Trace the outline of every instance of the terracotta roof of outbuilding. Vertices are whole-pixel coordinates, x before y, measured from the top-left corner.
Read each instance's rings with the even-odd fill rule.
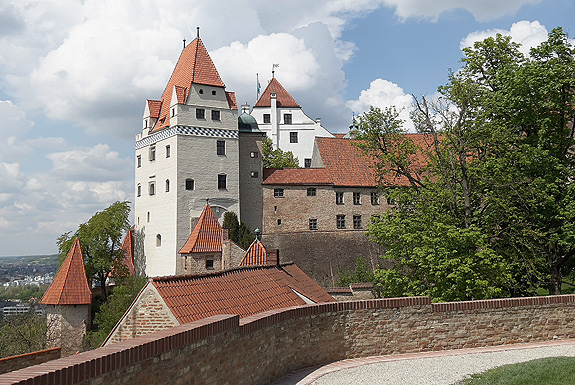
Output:
[[[267,265],[267,251],[263,244],[256,238],[249,247],[246,252],[239,265],[240,266],[258,266]]]
[[[159,117],[161,108],[162,102],[157,100],[147,100],[148,106],[148,108],[150,112],[150,116],[153,118],[157,118]]]
[[[329,294],[295,265],[291,263],[282,265],[237,268],[216,273],[191,276],[173,276],[152,278],[152,283],[174,315],[181,324],[187,323],[218,314],[235,314],[244,317],[265,311],[299,305],[304,305],[305,301],[296,294],[294,290],[314,302],[331,302],[335,301]]]
[[[217,252],[221,252],[222,250],[223,231],[210,206],[206,205],[197,223],[185,244],[179,252],[183,254],[194,253]]]
[[[170,105],[174,88],[175,87],[179,103],[181,99],[184,103],[189,94],[192,84],[200,84],[219,87],[225,87],[225,86],[206,49],[200,38],[195,38],[189,45],[184,48],[176,65],[169,81],[162,95],[161,102],[161,110],[159,116],[160,119],[154,131],[170,126]]]
[[[272,78],[268,85],[254,106],[254,108],[261,107],[271,107],[271,93],[276,93],[277,107],[289,107],[300,108],[300,106],[279,82],[276,78]]]
[[[306,185],[315,184],[313,185],[323,184],[328,185],[333,184],[332,178],[328,170],[324,168],[298,168],[290,169],[275,169],[272,173],[265,175],[267,176],[263,183],[265,185]]]
[[[57,273],[53,281],[40,302],[41,304],[56,305],[78,305],[91,303],[91,291],[87,281],[83,258],[79,239],[77,238]]]

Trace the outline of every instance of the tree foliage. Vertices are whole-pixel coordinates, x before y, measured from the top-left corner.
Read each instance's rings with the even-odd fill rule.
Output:
[[[110,272],[114,270],[116,276],[128,273],[122,264],[123,254],[120,248],[122,243],[123,237],[130,227],[128,216],[130,211],[129,201],[119,202],[114,203],[104,210],[95,214],[85,223],[81,224],[74,233],[68,232],[60,236],[57,241],[61,263],[71,248],[76,237],[80,239],[85,265],[87,277],[91,280],[96,280],[103,289]],[[102,290],[105,299],[106,291]]]
[[[23,354],[46,349],[47,345],[47,326],[46,317],[36,314],[35,307],[32,303],[30,309],[27,313],[10,315],[3,318],[0,324],[0,358]]]
[[[127,276],[122,278],[116,279],[117,283],[108,299],[100,306],[100,310],[96,314],[93,322],[97,329],[93,331],[88,332],[83,343],[83,350],[87,350],[96,348],[100,346],[130,306],[147,281],[147,277],[131,276]]]
[[[272,141],[269,137],[265,136],[262,141],[263,165],[264,168],[299,168],[299,163],[298,158],[294,156],[292,152],[290,151],[285,152],[278,148],[274,150]]]
[[[402,123],[393,109],[384,110],[372,109],[361,117],[358,137],[364,150],[376,160],[382,181],[382,189],[395,203],[394,209],[373,221],[369,232],[373,239],[388,248],[385,257],[394,261],[394,268],[377,271],[377,278],[385,295],[429,295],[438,300],[452,300],[533,294],[536,288],[544,282],[553,294],[559,294],[563,276],[572,274],[575,263],[574,188],[571,182],[575,177],[573,142],[575,67],[574,48],[559,27],[550,33],[547,40],[525,57],[508,37],[497,35],[464,50],[463,69],[450,75],[448,84],[439,88],[439,98],[416,98],[413,119],[420,135],[418,144],[402,131]]]
[[[338,284],[341,286],[347,286],[353,283],[375,283],[375,277],[374,272],[367,259],[363,257],[359,257],[356,261],[355,269],[353,272],[347,271],[341,272],[339,275],[339,279]]]
[[[231,240],[244,249],[247,249],[251,244],[255,238],[255,236],[250,229],[242,220],[241,224],[238,219],[237,214],[231,211],[226,211],[224,215],[222,227],[228,229],[229,229],[229,236]]]

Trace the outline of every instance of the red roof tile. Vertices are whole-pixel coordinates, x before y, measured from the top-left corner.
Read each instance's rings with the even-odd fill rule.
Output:
[[[235,92],[226,91],[225,93],[229,105],[232,110],[238,110],[236,99]]]
[[[267,265],[267,251],[263,244],[256,238],[249,247],[239,265],[240,266],[256,266]]]
[[[259,99],[253,107],[271,107],[271,93],[276,93],[277,107],[289,107],[300,108],[300,106],[279,82],[276,78],[272,78],[271,80]]]
[[[333,183],[331,176],[328,170],[324,168],[298,168],[296,169],[274,169],[272,173],[266,174],[263,183],[265,185],[311,185],[324,184],[328,185]]]
[[[152,278],[152,283],[174,315],[181,324],[187,323],[200,319],[219,314],[236,314],[244,317],[269,310],[305,304],[303,300],[296,294],[294,290],[314,302],[333,302],[334,300],[328,293],[304,273],[295,264],[287,264],[280,266],[243,267],[205,275],[160,277]]]
[[[197,38],[184,48],[176,65],[169,81],[162,95],[161,102],[161,111],[159,115],[160,119],[154,131],[169,126],[170,117],[169,110],[172,97],[172,93],[175,86],[177,93],[183,92],[188,95],[192,84],[200,84],[221,87],[225,86],[218,73],[205,47],[200,38]],[[180,95],[178,94],[178,103],[180,100]],[[184,91],[178,91],[178,88]]]
[[[134,244],[133,231],[131,228],[127,233],[125,237],[121,246],[121,249],[124,255],[123,256],[122,263],[129,271],[130,275],[134,275],[135,270],[134,261]]]
[[[77,237],[72,247],[57,273],[53,281],[40,302],[41,304],[58,305],[70,305],[91,304],[91,291],[87,281],[82,252],[79,239]]]
[[[215,216],[210,206],[206,205],[198,221],[186,243],[179,252],[182,254],[194,253],[217,252],[221,252],[222,250],[223,230]]]
[[[152,100],[147,100],[148,106],[148,108],[150,112],[150,116],[153,118],[158,118],[160,114],[161,105],[162,101]]]

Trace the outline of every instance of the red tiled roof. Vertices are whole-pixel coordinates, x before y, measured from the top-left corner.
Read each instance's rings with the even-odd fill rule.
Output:
[[[127,233],[121,245],[121,249],[124,254],[123,256],[122,263],[129,271],[130,275],[134,275],[135,270],[134,261],[134,240],[132,230],[131,228]]]
[[[221,87],[225,86],[218,73],[205,47],[200,38],[197,38],[184,48],[176,65],[169,81],[162,95],[161,102],[161,111],[159,115],[160,119],[154,131],[169,126],[170,116],[169,112],[172,95],[175,86],[179,102],[181,96],[189,94],[192,83]],[[180,92],[185,93],[180,96]]]
[[[175,90],[178,104],[184,104],[186,101],[186,88],[179,86],[175,86],[174,89]]]
[[[271,80],[259,99],[253,107],[271,107],[271,94],[276,92],[277,107],[289,107],[300,108],[300,106],[279,82],[276,78],[272,78]]]
[[[264,175],[265,178],[263,182],[264,185],[309,185],[326,184],[328,185],[333,183],[331,176],[328,170],[324,168],[297,168],[291,169],[274,169],[270,174]]]
[[[58,305],[70,305],[91,304],[91,291],[87,281],[82,252],[79,239],[77,237],[72,247],[57,273],[53,281],[40,302],[41,304]]]
[[[186,243],[179,252],[180,254],[213,252],[221,252],[222,250],[223,231],[210,206],[206,205],[198,221]]]
[[[235,314],[244,317],[265,311],[299,305],[304,305],[305,301],[295,294],[294,290],[314,302],[333,302],[334,300],[328,293],[304,273],[295,264],[287,264],[280,266],[243,267],[205,275],[157,277],[152,278],[152,283],[174,315],[181,324],[187,323],[218,314]]]
[[[226,91],[225,93],[229,105],[232,110],[238,110],[236,99],[235,92]]]
[[[161,105],[162,101],[152,100],[147,100],[148,106],[148,108],[150,112],[150,116],[153,118],[158,118],[160,114]]]
[[[267,265],[267,251],[263,244],[256,238],[249,247],[239,265],[240,266],[256,266]]]

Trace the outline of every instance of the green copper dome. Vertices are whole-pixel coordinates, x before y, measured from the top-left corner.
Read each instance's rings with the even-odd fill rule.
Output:
[[[254,117],[244,112],[238,118],[238,128],[240,132],[261,132],[259,129],[258,125]]]

